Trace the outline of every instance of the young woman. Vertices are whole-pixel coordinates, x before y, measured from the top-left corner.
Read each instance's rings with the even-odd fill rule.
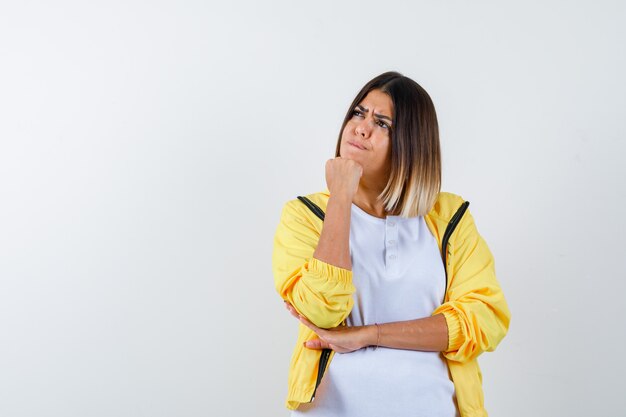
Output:
[[[334,158],[326,162],[326,190],[286,202],[274,237],[273,268],[275,286],[287,309],[300,321],[299,334],[290,367],[286,405],[294,416],[462,416],[486,416],[477,357],[484,351],[493,351],[508,330],[510,313],[495,275],[494,259],[485,241],[479,234],[467,206],[461,196],[441,191],[441,161],[437,117],[431,98],[419,84],[396,72],[386,72],[367,82],[351,104],[340,131]]]

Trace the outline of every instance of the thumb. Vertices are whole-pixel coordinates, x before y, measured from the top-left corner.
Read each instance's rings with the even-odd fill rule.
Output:
[[[304,342],[303,346],[304,345],[306,348],[315,349],[325,349],[330,348],[328,343],[322,340],[322,339],[316,338],[318,339],[314,339]]]

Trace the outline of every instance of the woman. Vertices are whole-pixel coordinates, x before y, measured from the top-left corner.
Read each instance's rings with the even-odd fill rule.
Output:
[[[493,256],[478,231],[462,197],[441,191],[441,160],[436,113],[430,97],[416,82],[396,72],[386,72],[367,82],[351,104],[340,131],[335,157],[326,163],[327,190],[285,203],[274,240],[273,269],[276,289],[292,315],[300,320],[298,339],[291,361],[286,405],[294,416],[486,416],[477,357],[482,351],[492,351],[508,331],[510,313],[496,278]]]

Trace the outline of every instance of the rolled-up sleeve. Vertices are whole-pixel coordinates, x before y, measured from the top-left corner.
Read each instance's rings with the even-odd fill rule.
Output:
[[[448,328],[448,349],[442,353],[447,359],[460,362],[472,360],[485,351],[493,351],[508,331],[511,316],[508,306],[496,277],[494,258],[485,240],[479,235],[472,217],[468,209],[459,225],[458,236],[453,240],[448,274],[450,283],[446,302],[436,309],[433,314],[444,314]]]
[[[349,314],[353,306],[353,295],[355,288],[352,282],[352,271],[322,261],[313,257],[320,234],[311,217],[304,214],[302,209],[309,210],[303,204],[301,209],[297,204],[302,204],[296,199],[285,204],[274,238],[272,265],[276,292],[285,300],[291,303],[299,313],[305,316],[315,325],[322,328],[338,327]]]

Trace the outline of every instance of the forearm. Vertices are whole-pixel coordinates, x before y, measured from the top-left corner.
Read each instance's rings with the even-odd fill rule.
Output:
[[[313,255],[313,257],[329,264],[349,270],[351,270],[352,266],[350,257],[349,242],[351,207],[352,201],[345,196],[337,194],[330,196],[327,204],[324,222],[317,247]]]
[[[366,334],[366,342],[368,346],[382,346],[390,348],[426,351],[446,351],[448,344],[448,330],[445,318],[441,313],[434,316],[412,320],[383,323],[378,325],[379,329],[374,325],[369,325],[364,327]]]

